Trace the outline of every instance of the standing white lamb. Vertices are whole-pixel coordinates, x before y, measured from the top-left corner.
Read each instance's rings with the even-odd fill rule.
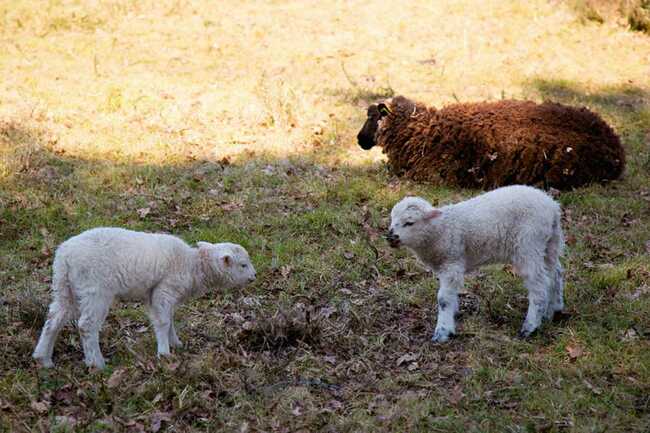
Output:
[[[155,330],[158,356],[170,355],[170,346],[179,348],[182,344],[174,329],[173,316],[176,306],[188,298],[202,295],[210,289],[242,287],[255,280],[256,273],[246,250],[238,244],[197,242],[197,248],[192,248],[179,238],[170,235],[137,232],[118,228],[94,228],[64,241],[57,249],[53,264],[53,299],[38,343],[32,356],[46,367],[53,367],[52,356],[55,340],[63,325],[71,319],[77,319],[86,365],[104,369],[105,362],[99,347],[99,331],[115,298],[142,301]]]
[[[539,327],[543,318],[552,319],[554,313],[563,310],[563,270],[559,259],[564,246],[561,224],[561,210],[559,204],[543,192],[531,187],[518,185],[500,188],[459,203],[437,209],[422,198],[407,197],[395,205],[391,213],[391,226],[387,238],[392,247],[405,246],[436,273],[439,279],[438,304],[438,320],[432,340],[436,342],[446,342],[455,332],[455,315],[458,311],[458,290],[462,287],[465,273],[489,263],[510,263],[523,279],[528,292],[529,305],[527,315],[519,335],[526,338]]]

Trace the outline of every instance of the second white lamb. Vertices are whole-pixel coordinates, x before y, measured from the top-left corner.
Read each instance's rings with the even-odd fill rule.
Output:
[[[439,277],[438,304],[438,319],[432,341],[445,343],[455,332],[455,316],[458,311],[458,291],[462,287],[465,274],[483,265],[494,263],[511,263],[517,274],[521,276],[528,291],[529,307],[519,336],[527,337],[539,327],[543,318],[551,319],[555,312],[563,310],[563,271],[560,259],[564,245],[561,224],[561,210],[559,204],[541,190],[526,186],[517,185],[500,188],[459,203],[436,209],[424,199],[417,197],[407,197],[395,205],[391,213],[391,224],[387,239],[393,247],[405,246]]]

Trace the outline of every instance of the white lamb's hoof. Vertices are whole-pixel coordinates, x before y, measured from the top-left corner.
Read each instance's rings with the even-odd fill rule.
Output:
[[[158,358],[166,358],[171,356],[171,353],[169,352],[158,352],[157,354]]]
[[[439,328],[441,329],[436,329],[434,334],[431,340],[434,343],[447,343],[453,334],[454,333],[445,328]]]
[[[521,339],[526,339],[536,332],[538,328],[532,328],[528,326],[524,325],[520,331],[519,330],[518,337]]]
[[[95,360],[86,360],[85,363],[88,368],[95,368],[99,370],[103,370],[105,367],[105,363],[104,359],[99,359]]]
[[[44,358],[36,357],[35,355],[34,359],[44,368],[53,368],[54,366],[53,360]]]
[[[183,347],[183,343],[179,340],[172,342],[170,342],[170,346],[176,348],[181,348]]]

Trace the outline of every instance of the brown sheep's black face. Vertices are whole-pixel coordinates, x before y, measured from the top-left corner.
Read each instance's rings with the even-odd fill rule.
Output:
[[[385,104],[381,103],[379,104],[373,104],[368,107],[367,119],[357,136],[358,142],[361,148],[365,150],[368,150],[375,146],[375,135],[377,131],[379,119],[391,113]]]

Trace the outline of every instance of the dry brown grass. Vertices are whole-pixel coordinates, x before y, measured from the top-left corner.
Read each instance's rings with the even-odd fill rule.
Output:
[[[647,89],[650,59],[650,42],[646,37],[609,26],[575,26],[575,18],[565,6],[544,1],[521,3],[502,1],[440,3],[413,1],[396,8],[389,2],[288,2],[210,3],[182,1],[140,2],[123,0],[106,2],[57,1],[39,2],[19,0],[1,10],[3,27],[1,117],[37,125],[57,136],[56,146],[75,156],[154,162],[167,162],[188,157],[218,157],[250,151],[284,155],[303,151],[316,143],[332,145],[331,140],[344,143],[342,157],[365,161],[368,154],[355,151],[353,135],[362,110],[347,103],[346,95],[389,86],[401,93],[436,105],[459,100],[497,99],[503,97],[536,97],[528,83],[538,77],[559,78],[595,88],[627,83]],[[331,136],[317,136],[322,130],[333,131]]]

